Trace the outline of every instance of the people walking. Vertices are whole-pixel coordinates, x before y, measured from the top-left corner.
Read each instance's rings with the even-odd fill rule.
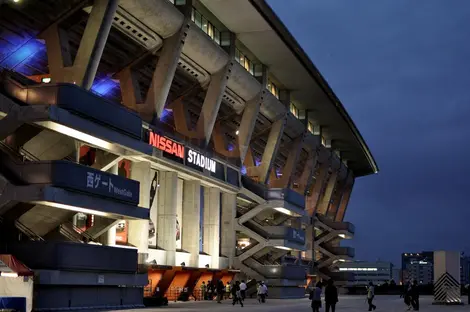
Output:
[[[367,289],[367,301],[369,306],[369,310],[367,311],[371,311],[376,309],[376,307],[373,303],[373,300],[375,296],[375,288],[372,282],[369,282],[369,285]]]
[[[203,281],[200,287],[201,293],[201,300],[207,300],[207,287],[204,281]]]
[[[411,304],[413,308],[414,311],[419,311],[419,286],[417,280],[414,280],[410,290]]]
[[[234,305],[238,303],[240,303],[241,307],[243,307],[243,301],[241,300],[240,289],[240,282],[238,281],[237,280],[234,286],[233,284],[231,291],[233,300],[232,305]]]
[[[223,299],[223,298],[225,291],[225,287],[222,281],[223,280],[218,280],[217,283],[216,287],[217,297],[217,303],[219,303],[220,304]]]
[[[258,299],[260,303],[265,303],[268,291],[267,287],[264,282],[265,281],[261,281],[258,287]]]
[[[403,293],[402,295],[404,299],[404,302],[407,307],[407,310],[411,310],[412,308],[411,301],[411,297],[410,293],[412,284],[411,283],[409,280],[405,285],[403,289]]]
[[[325,289],[325,312],[329,312],[331,307],[331,312],[335,312],[335,307],[338,301],[338,294],[336,286],[334,284],[334,280],[330,279]]]
[[[230,299],[230,294],[231,286],[230,282],[226,282],[228,283],[226,284],[225,289],[226,299]]]
[[[312,302],[311,303],[312,311],[315,312],[320,312],[321,304],[322,287],[322,283],[320,282],[319,281],[316,285],[310,292],[309,298]]]
[[[244,280],[242,280],[240,284],[240,288],[241,300],[244,301],[246,297],[246,292],[247,286]]]

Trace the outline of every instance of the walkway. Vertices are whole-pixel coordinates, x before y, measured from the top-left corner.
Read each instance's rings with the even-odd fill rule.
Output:
[[[198,302],[170,303],[169,307],[164,308],[137,310],[133,312],[143,311],[162,312],[166,311],[173,312],[185,311],[198,312],[204,312],[208,311],[215,312],[221,312],[238,311],[241,309],[248,311],[285,312],[311,312],[309,301],[307,299],[291,300],[268,300],[266,304],[259,304],[255,299],[248,299],[245,303],[244,309],[239,306],[233,307],[228,300],[224,301],[221,305],[214,302]],[[392,312],[405,311],[405,307],[402,299],[397,296],[378,296],[375,303],[377,306],[377,312]],[[337,307],[337,312],[345,311],[350,312],[363,311],[367,311],[367,306],[364,297],[354,296],[340,296],[340,301]],[[470,311],[469,305],[461,306],[438,306],[432,305],[433,297],[423,297],[421,300],[421,311],[430,312],[439,312],[437,311],[449,312]],[[324,312],[324,307],[320,310]],[[465,303],[467,299],[465,296]]]

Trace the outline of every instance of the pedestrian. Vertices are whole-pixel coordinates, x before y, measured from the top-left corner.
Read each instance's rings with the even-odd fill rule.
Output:
[[[367,311],[371,311],[376,309],[376,307],[373,303],[373,300],[375,296],[375,288],[372,282],[369,282],[369,285],[367,289],[367,301],[369,306],[369,310]]]
[[[320,312],[321,304],[322,284],[321,282],[318,282],[314,288],[310,291],[309,299],[313,302],[311,304],[312,310],[314,312]]]
[[[336,286],[334,285],[334,281],[330,278],[327,283],[327,285],[325,289],[325,312],[329,312],[331,307],[331,312],[335,312],[335,307],[338,301],[338,294]]]
[[[231,287],[230,282],[227,282],[226,286],[225,287],[226,299],[230,299],[230,293]]]
[[[201,293],[201,300],[207,300],[207,287],[204,281],[203,281],[200,287]]]
[[[404,302],[407,307],[407,310],[411,310],[412,309],[410,292],[411,290],[411,283],[409,280],[405,285],[403,289],[403,293],[402,295],[404,299]]]
[[[214,285],[213,284],[211,280],[209,280],[207,284],[207,300],[213,300]]]
[[[246,297],[246,292],[247,286],[244,280],[242,280],[240,284],[240,288],[241,300],[244,301]]]
[[[217,297],[217,303],[219,303],[220,304],[223,299],[223,298],[225,291],[225,287],[222,281],[218,279],[216,287]]]
[[[243,307],[243,301],[241,300],[240,289],[240,282],[238,281],[236,281],[235,286],[234,284],[231,290],[233,301],[232,303],[233,307],[236,303],[240,303],[241,307]]]
[[[258,287],[258,299],[260,303],[265,303],[268,291],[267,287],[264,282],[265,281],[261,281]]]
[[[414,311],[419,311],[419,288],[417,280],[414,280],[410,291],[411,300],[411,304],[413,308]]]

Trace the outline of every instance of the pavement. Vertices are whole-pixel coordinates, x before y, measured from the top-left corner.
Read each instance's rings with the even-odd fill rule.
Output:
[[[251,311],[282,312],[280,311],[297,312],[311,312],[310,303],[309,299],[296,299],[288,300],[268,299],[265,304],[260,304],[254,299],[247,299],[243,308],[238,305],[232,307],[231,300],[225,300],[221,305],[214,302],[203,301],[193,302],[170,302],[169,307],[135,310],[135,312],[142,311],[148,311],[163,312],[167,310],[170,312],[188,311],[199,312],[205,312],[209,310],[215,312],[219,311],[227,312],[244,310]],[[344,311],[350,312],[363,311],[367,311],[368,307],[363,296],[341,296],[335,310],[339,312]],[[377,296],[373,303],[378,307],[376,311],[393,312],[398,311],[402,312],[406,310],[402,299],[397,296]],[[423,296],[420,301],[420,311],[431,312],[449,312],[470,311],[470,305],[456,306],[450,306],[432,305],[433,299],[431,296]],[[324,305],[320,311],[325,311]],[[467,302],[466,296],[463,300]]]

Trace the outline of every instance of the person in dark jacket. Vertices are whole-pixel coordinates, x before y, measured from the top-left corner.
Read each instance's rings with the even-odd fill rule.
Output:
[[[410,290],[411,304],[413,308],[413,310],[418,311],[419,311],[419,288],[417,280],[414,280]]]
[[[223,280],[219,280],[218,279],[216,288],[217,294],[217,303],[221,303],[221,300],[223,300],[223,296],[225,292],[225,287],[222,281]]]
[[[312,311],[315,312],[320,312],[321,304],[322,287],[322,283],[320,282],[318,282],[314,288],[310,291],[309,299],[313,302],[311,302]]]
[[[338,301],[338,294],[336,286],[334,286],[334,283],[332,279],[329,279],[327,285],[325,289],[325,312],[329,312],[331,307],[331,312],[335,312],[335,308],[336,304]]]
[[[231,290],[233,300],[232,305],[235,305],[236,303],[240,303],[241,307],[243,307],[243,300],[241,299],[240,288],[240,282],[238,281],[236,281],[235,286],[234,284]]]

